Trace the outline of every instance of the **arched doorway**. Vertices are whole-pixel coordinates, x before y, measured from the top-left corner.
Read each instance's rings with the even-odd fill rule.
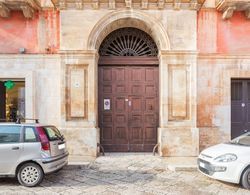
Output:
[[[112,32],[105,38],[101,44],[99,51],[100,56],[98,70],[98,115],[101,139],[101,143],[106,151],[119,152],[142,152],[151,151],[157,142],[157,130],[159,123],[159,88],[158,51],[156,44],[148,34],[136,28],[127,27],[119,29]]]

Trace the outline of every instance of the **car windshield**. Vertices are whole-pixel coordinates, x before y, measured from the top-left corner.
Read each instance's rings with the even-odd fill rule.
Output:
[[[235,144],[240,145],[250,146],[250,132],[246,133],[230,141],[231,144]]]

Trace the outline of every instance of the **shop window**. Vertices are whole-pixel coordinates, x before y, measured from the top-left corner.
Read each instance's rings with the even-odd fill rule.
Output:
[[[1,78],[0,83],[0,120],[5,121],[16,121],[17,118],[24,118],[25,116],[25,82],[23,81],[12,79],[2,80]]]

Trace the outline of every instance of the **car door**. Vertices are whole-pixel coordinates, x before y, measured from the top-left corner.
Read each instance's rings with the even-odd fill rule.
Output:
[[[15,174],[15,169],[18,163],[23,147],[23,143],[21,143],[21,126],[19,125],[0,125],[0,174],[3,175]]]
[[[37,159],[41,157],[41,144],[37,135],[34,127],[30,126],[25,126],[23,129],[24,134],[23,139],[23,151],[20,157],[20,162],[22,162],[30,160]]]

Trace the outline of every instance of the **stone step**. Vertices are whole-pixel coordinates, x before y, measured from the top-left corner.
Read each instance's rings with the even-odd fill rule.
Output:
[[[165,157],[164,156],[163,161],[166,165],[166,169],[173,171],[196,171],[197,169],[197,157]]]

